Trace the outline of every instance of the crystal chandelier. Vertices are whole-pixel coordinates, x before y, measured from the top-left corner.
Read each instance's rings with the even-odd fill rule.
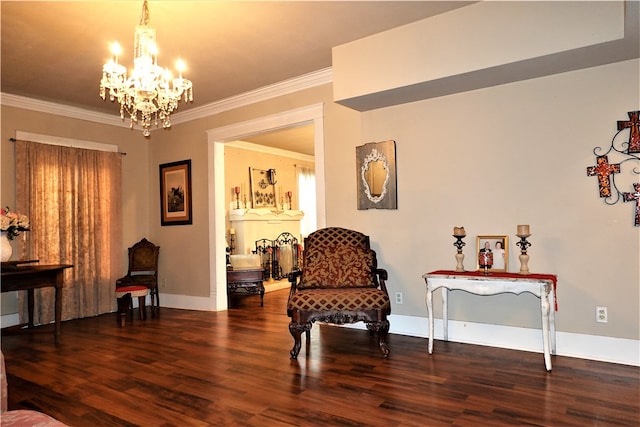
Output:
[[[176,68],[179,74],[179,78],[173,78],[169,70],[157,65],[157,49],[155,29],[148,26],[149,22],[148,1],[144,0],[140,22],[136,27],[134,42],[134,67],[128,78],[126,68],[118,63],[118,56],[121,52],[120,45],[116,42],[111,45],[111,49],[113,56],[103,67],[103,74],[100,85],[100,96],[104,100],[108,91],[110,101],[117,100],[120,105],[120,116],[124,121],[125,113],[130,117],[130,128],[139,123],[142,127],[145,138],[150,135],[150,127],[152,122],[157,126],[160,121],[164,129],[171,127],[170,116],[173,111],[178,108],[178,104],[184,94],[184,102],[193,101],[192,82],[181,77],[186,65],[180,60],[176,61]]]

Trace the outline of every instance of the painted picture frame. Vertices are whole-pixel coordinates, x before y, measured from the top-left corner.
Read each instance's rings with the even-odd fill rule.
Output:
[[[192,197],[191,174],[191,159],[169,163],[159,165],[161,217],[161,226],[178,225],[187,225],[192,224]]]
[[[487,267],[487,271],[492,272],[508,272],[509,260],[509,252],[508,235],[478,235],[477,238],[476,263],[476,269],[484,271],[484,263],[481,259],[485,259],[483,254],[489,249],[492,255],[491,259],[492,261],[491,267]]]
[[[253,208],[277,208],[277,202],[275,190],[275,185],[277,182],[275,178],[275,170],[273,169],[266,170],[250,167],[249,167],[251,199]]]
[[[397,189],[395,140],[368,143],[356,148],[357,192],[357,206],[359,210],[372,209],[397,209]]]

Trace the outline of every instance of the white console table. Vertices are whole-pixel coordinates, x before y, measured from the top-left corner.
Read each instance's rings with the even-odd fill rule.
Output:
[[[540,298],[541,304],[543,347],[545,366],[547,371],[552,371],[551,354],[556,354],[555,326],[555,314],[556,306],[555,291],[557,280],[556,275],[544,274],[536,274],[524,275],[509,273],[492,273],[485,275],[481,272],[459,272],[442,270],[423,274],[426,284],[426,303],[428,311],[429,332],[428,351],[431,355],[433,351],[434,323],[433,314],[433,291],[442,287],[443,321],[443,340],[448,341],[448,310],[447,306],[448,292],[454,290],[461,290],[478,295],[494,295],[504,293],[520,294],[528,292]]]

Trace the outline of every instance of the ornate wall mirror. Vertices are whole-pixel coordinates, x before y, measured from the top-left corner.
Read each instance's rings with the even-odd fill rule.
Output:
[[[395,141],[391,140],[377,143],[370,143],[356,147],[357,173],[358,203],[358,209],[369,209],[373,208],[382,209],[397,209],[396,174],[395,149]]]

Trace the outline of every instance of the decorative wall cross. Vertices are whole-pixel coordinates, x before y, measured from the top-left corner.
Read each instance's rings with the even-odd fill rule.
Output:
[[[599,191],[600,197],[611,197],[611,184],[610,175],[617,173],[620,173],[620,164],[608,164],[608,156],[599,156],[597,159],[597,165],[593,166],[587,167],[587,175],[590,176],[598,175]]]
[[[619,191],[614,179],[614,175],[619,174],[620,178],[640,175],[640,170],[638,166],[628,169],[629,173],[625,175],[622,171],[622,165],[629,161],[640,164],[640,110],[628,112],[629,120],[617,121],[617,132],[612,138],[610,146],[606,151],[600,147],[595,147],[593,152],[596,157],[596,165],[587,167],[587,176],[597,176],[600,196],[609,205],[616,204],[620,199],[624,202],[635,202],[634,226],[640,227],[640,182],[633,183],[634,192],[623,192]],[[628,140],[623,142],[617,141],[618,136],[628,128],[629,134]],[[609,163],[609,156],[616,160]]]
[[[640,183],[634,183],[633,185],[635,192],[626,192],[622,193],[624,202],[629,202],[635,200],[636,204],[635,213],[635,226],[640,226]]]
[[[640,111],[635,111],[631,112],[628,112],[629,117],[628,121],[617,121],[618,130],[620,131],[626,128],[630,128],[628,153],[640,153]]]

